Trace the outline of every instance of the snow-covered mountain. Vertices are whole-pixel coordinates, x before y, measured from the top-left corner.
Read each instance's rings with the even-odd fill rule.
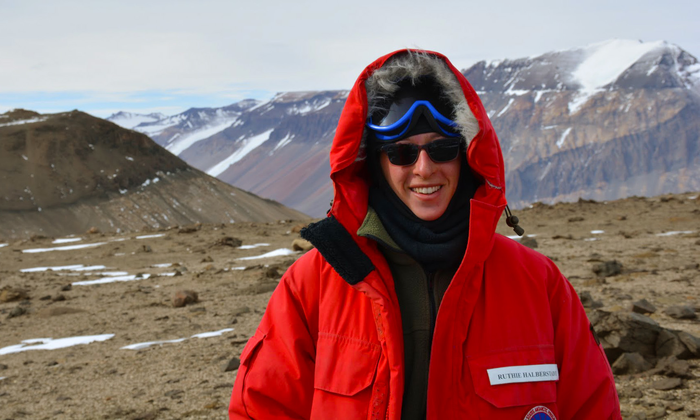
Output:
[[[549,202],[582,197],[603,200],[636,195],[650,195],[700,189],[700,152],[698,136],[700,125],[700,66],[697,59],[679,47],[662,41],[646,43],[626,40],[612,40],[585,47],[547,53],[536,57],[478,63],[463,72],[479,93],[490,115],[504,151],[509,201],[517,205],[525,205],[538,200]]]
[[[580,198],[612,199],[633,195],[651,195],[700,189],[700,66],[697,59],[679,47],[663,41],[651,42],[611,40],[584,47],[546,53],[535,57],[477,63],[463,72],[480,95],[498,133],[504,151],[509,201],[519,207],[539,200],[548,202]],[[145,133],[192,165],[236,186],[275,200],[314,216],[323,216],[332,197],[328,153],[347,91],[283,92],[266,102],[247,100],[222,108],[191,109],[181,114],[139,124],[134,129]]]

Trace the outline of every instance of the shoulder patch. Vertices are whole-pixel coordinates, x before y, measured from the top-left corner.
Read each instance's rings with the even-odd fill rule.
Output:
[[[312,243],[324,258],[346,282],[352,285],[359,283],[375,268],[368,256],[364,254],[350,234],[338,220],[332,215],[322,220],[309,225],[300,231],[301,237]]]
[[[553,412],[544,406],[535,406],[527,413],[523,420],[557,420]]]

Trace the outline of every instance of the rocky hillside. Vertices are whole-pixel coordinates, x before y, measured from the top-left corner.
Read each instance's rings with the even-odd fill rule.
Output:
[[[43,116],[30,111],[16,110],[0,115],[0,237],[16,237],[34,234],[57,235],[82,232],[92,227],[102,230],[118,231],[202,222],[261,221],[305,218],[303,214],[228,185],[191,167],[140,133],[124,129],[114,124],[78,111]]]
[[[585,47],[547,53],[536,57],[478,63],[462,72],[479,93],[501,139],[506,163],[509,201],[517,208],[536,201],[551,202],[584,198],[605,200],[636,195],[646,196],[700,189],[700,66],[697,59],[677,46],[663,42],[613,40]],[[248,100],[225,108],[195,109],[157,121],[141,123],[133,128],[149,135],[189,163],[227,182],[265,197],[269,197],[314,216],[324,215],[332,196],[327,155],[346,94],[340,91],[282,93],[267,102]]]

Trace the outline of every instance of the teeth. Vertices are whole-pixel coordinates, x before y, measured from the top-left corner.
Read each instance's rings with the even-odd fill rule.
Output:
[[[412,192],[413,191],[420,194],[431,194],[437,191],[442,187],[440,186],[434,186],[432,187],[431,187],[412,188]]]

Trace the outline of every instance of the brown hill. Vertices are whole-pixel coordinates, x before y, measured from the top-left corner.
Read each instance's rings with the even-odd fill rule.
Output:
[[[30,111],[16,110],[0,115],[0,237],[16,237],[34,234],[57,235],[82,232],[91,227],[115,231],[140,229],[146,227],[157,228],[179,224],[243,221],[264,221],[306,218],[303,214],[228,185],[192,168],[141,133],[124,129],[114,124],[78,111],[57,114],[43,115]]]

